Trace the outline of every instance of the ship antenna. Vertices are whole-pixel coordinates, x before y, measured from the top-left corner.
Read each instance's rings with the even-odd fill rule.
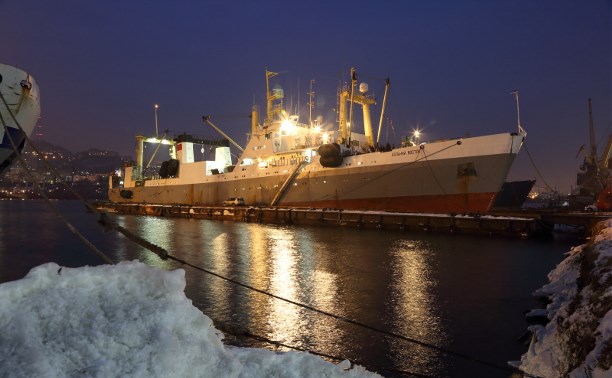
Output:
[[[312,127],[312,112],[314,105],[314,95],[313,86],[316,80],[312,79],[310,81],[310,92],[308,93],[309,97],[309,104],[308,102],[309,108],[309,126]]]
[[[514,90],[511,94],[514,95],[516,101],[517,115],[517,126],[518,132],[519,134],[524,131],[524,130],[521,125],[520,120],[520,116],[519,97],[519,92],[518,90]]]
[[[357,74],[355,68],[351,68],[350,74],[351,76],[351,81],[350,104],[349,111],[348,134],[348,146],[350,146],[351,142],[352,131],[353,125],[353,121],[352,116],[353,112],[354,94],[354,90],[357,80]]]
[[[276,72],[268,71],[266,68],[266,96],[267,100],[266,119],[264,123],[266,127],[269,123],[273,121],[273,117],[275,112],[273,105],[273,101],[281,97],[271,92],[270,88],[269,79],[279,74]]]

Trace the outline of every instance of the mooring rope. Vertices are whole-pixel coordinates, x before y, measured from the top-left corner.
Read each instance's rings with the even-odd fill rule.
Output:
[[[410,376],[426,378],[433,378],[433,376],[422,374],[404,370],[390,368],[368,363],[357,359],[349,359],[340,356],[332,355],[293,345],[288,344],[259,335],[251,333],[250,331],[243,327],[238,327],[214,320],[215,327],[225,334],[231,335],[237,337],[244,337],[278,347],[305,352],[332,360],[337,361],[348,361],[352,364],[348,370],[352,369],[355,364],[369,369],[373,371],[380,370],[400,374],[406,376]]]
[[[422,147],[419,151],[415,160],[400,164],[399,166],[388,171],[386,171],[375,176],[370,180],[362,185],[361,185],[350,190],[344,193],[347,194],[359,189],[360,189],[365,185],[379,179],[396,171],[425,160],[427,161],[427,156],[419,158],[420,152],[424,151],[425,147]],[[436,151],[428,156],[431,157],[443,152],[451,148],[462,144],[461,140],[458,140],[453,144],[445,147],[440,149],[441,150]]]
[[[42,158],[43,154],[41,152],[32,141],[29,137],[16,118],[5,99],[0,91],[0,97],[5,107],[9,113],[15,124],[22,133],[26,141],[37,155],[42,162],[45,166],[60,182],[63,185],[78,199],[82,201],[89,210],[95,213],[98,213],[96,208],[93,206],[86,200],[70,185],[67,182],[57,171],[46,159]],[[16,154],[20,155],[19,151],[13,146]],[[5,127],[7,127],[3,120]]]
[[[65,218],[62,214],[51,202],[49,198],[42,188],[35,186],[57,217],[64,222],[68,229],[75,235],[91,250],[106,263],[113,264],[113,261],[88,240],[72,223]],[[0,112],[0,118],[6,134],[17,157],[27,174],[34,182],[36,181],[30,169],[28,168],[24,158],[20,153],[8,129],[8,126]],[[4,99],[0,92],[3,102]],[[7,105],[7,109],[10,111]]]
[[[510,372],[516,372],[517,370],[511,367],[503,366],[468,355],[421,341],[410,337],[362,323],[352,319],[321,310],[306,304],[282,297],[222,275],[202,267],[193,264],[170,254],[161,247],[156,247],[161,253],[157,255],[164,260],[169,259],[181,264],[185,265],[223,280],[244,288],[276,299],[308,310],[331,318],[388,336],[409,342],[426,348],[434,350],[453,356],[505,371]],[[109,222],[103,216],[101,220],[109,229],[116,229],[120,227],[113,222]]]
[[[28,143],[43,163],[62,184],[80,201],[86,206],[89,211],[98,215],[100,223],[103,223],[103,217],[107,217],[107,213],[101,212],[89,202],[68,183],[46,159],[41,158],[43,155],[28,136],[13,113],[4,97],[0,91],[0,99],[18,128],[22,133]],[[111,264],[115,263],[98,249],[75,228],[51,203],[48,197],[41,188],[38,189],[57,216],[64,221],[67,227],[74,233],[97,255],[105,262]],[[154,253],[159,255],[163,255],[164,250],[157,246],[134,234],[122,227],[118,226],[113,229],[118,231],[133,241]],[[33,176],[7,130],[12,146],[21,163],[28,174],[32,177]],[[8,127],[3,118],[2,123],[6,131]]]
[[[445,189],[438,179],[436,175],[425,151],[425,149],[422,149],[425,161],[427,162],[427,165],[430,171],[431,175],[434,179],[445,196],[447,194]]]
[[[526,143],[524,143],[523,146],[529,158],[529,159],[532,164],[538,175],[545,185],[548,190],[552,192],[556,192],[555,191],[546,181],[539,170],[534,161],[527,147]]]

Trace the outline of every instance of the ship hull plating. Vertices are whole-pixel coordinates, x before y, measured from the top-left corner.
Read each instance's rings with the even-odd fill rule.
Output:
[[[4,101],[0,101],[0,173],[10,166],[17,156],[17,152],[20,153],[24,146],[26,137],[32,133],[40,114],[39,91],[38,87],[33,77],[26,72],[17,68],[4,64],[0,64],[0,92]]]
[[[180,178],[146,181],[130,187],[110,189],[109,199],[113,202],[168,204],[220,205],[228,197],[243,197],[247,205],[330,208],[364,210],[447,213],[485,212],[490,210],[496,196],[504,182],[524,136],[513,134],[500,134],[492,136],[476,137],[417,146],[345,157],[342,166],[335,168],[326,168],[320,165],[317,157],[312,161],[264,168],[237,166],[232,173],[205,176],[201,182],[182,183]],[[119,195],[122,190],[129,190],[132,198]]]

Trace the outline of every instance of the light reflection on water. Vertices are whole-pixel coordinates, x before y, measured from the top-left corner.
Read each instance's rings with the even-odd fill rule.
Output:
[[[267,237],[267,246],[270,251],[270,270],[269,274],[270,280],[269,291],[280,297],[300,302],[302,299],[298,287],[301,283],[298,276],[298,258],[292,234],[283,229],[269,229]],[[268,337],[274,340],[289,344],[293,344],[304,329],[304,317],[301,309],[295,306],[269,297],[267,306],[270,310],[267,319],[267,323],[271,328]]]
[[[396,240],[389,250],[392,260],[392,272],[391,307],[394,332],[404,335],[409,335],[416,340],[437,346],[444,347],[448,335],[441,324],[438,314],[439,310],[436,305],[434,290],[438,280],[433,273],[435,269],[435,261],[432,257],[428,243],[422,241],[404,240]],[[390,344],[394,355],[398,356],[403,365],[398,368],[406,370],[418,365],[420,372],[433,376],[439,376],[441,366],[439,353],[435,350],[414,344],[408,349],[405,342],[395,340]]]
[[[519,240],[459,237],[435,234],[364,231],[332,227],[309,228],[274,225],[118,215],[115,219],[120,225],[186,261],[256,288],[350,319],[438,346],[452,349],[503,365],[506,361],[519,358],[526,348],[515,341],[526,329],[523,312],[537,305],[530,293],[546,282],[546,275],[570,248],[562,244],[540,244]],[[170,260],[165,261],[116,233],[104,233],[95,221],[85,220],[82,206],[59,203],[70,211],[76,224],[85,230],[91,241],[115,260],[138,260],[166,269],[185,269],[187,282],[186,296],[217,324],[230,324],[246,328],[252,333],[292,345],[369,364],[435,376],[474,376],[507,377],[506,373],[488,370],[483,374],[480,366],[462,366],[447,355],[339,321],[240,287]],[[4,212],[0,216],[0,282],[22,277],[31,267],[54,260],[65,267],[101,263],[37,202],[26,204],[2,204]],[[248,340],[233,340],[238,344],[272,348],[268,345]]]

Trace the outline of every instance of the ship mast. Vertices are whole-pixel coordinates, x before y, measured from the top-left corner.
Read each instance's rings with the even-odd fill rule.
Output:
[[[312,118],[312,112],[314,105],[314,95],[315,93],[313,89],[313,84],[314,86],[315,80],[311,78],[310,85],[310,92],[308,93],[309,97],[309,104],[308,102],[309,108],[309,127],[313,127]]]
[[[384,93],[382,106],[379,124],[377,135],[376,143],[378,144],[380,139],[380,135],[382,127],[383,120],[386,106],[388,92],[390,84],[390,80],[388,77],[385,81],[385,89]]]
[[[270,87],[269,79],[279,74],[278,73],[269,71],[266,68],[266,86],[267,108],[266,119],[264,122],[264,126],[268,126],[276,119],[275,115],[279,115],[282,109],[282,105],[274,105],[274,101],[280,99],[284,98],[282,89],[274,90],[276,89],[271,90]]]
[[[517,117],[517,130],[519,134],[524,131],[524,130],[521,125],[520,118],[519,96],[519,92],[520,91],[516,90],[510,93],[513,95],[514,95],[516,101]]]
[[[351,68],[350,75],[351,73],[351,84],[350,95],[349,116],[347,138],[348,142],[347,143],[350,147],[351,140],[351,136],[353,124],[352,114],[353,114],[354,92],[355,86],[357,81],[356,72],[355,68]]]
[[[339,93],[339,119],[341,135],[343,141],[347,146],[351,146],[351,136],[353,128],[353,104],[356,103],[362,106],[364,127],[364,133],[366,137],[366,143],[371,146],[374,145],[374,138],[373,134],[369,106],[376,104],[375,99],[367,95],[368,87],[367,83],[361,83],[358,94],[354,91],[357,81],[356,69],[351,68],[351,78],[350,91],[345,88]],[[346,119],[346,102],[349,101],[349,109],[348,122]]]

